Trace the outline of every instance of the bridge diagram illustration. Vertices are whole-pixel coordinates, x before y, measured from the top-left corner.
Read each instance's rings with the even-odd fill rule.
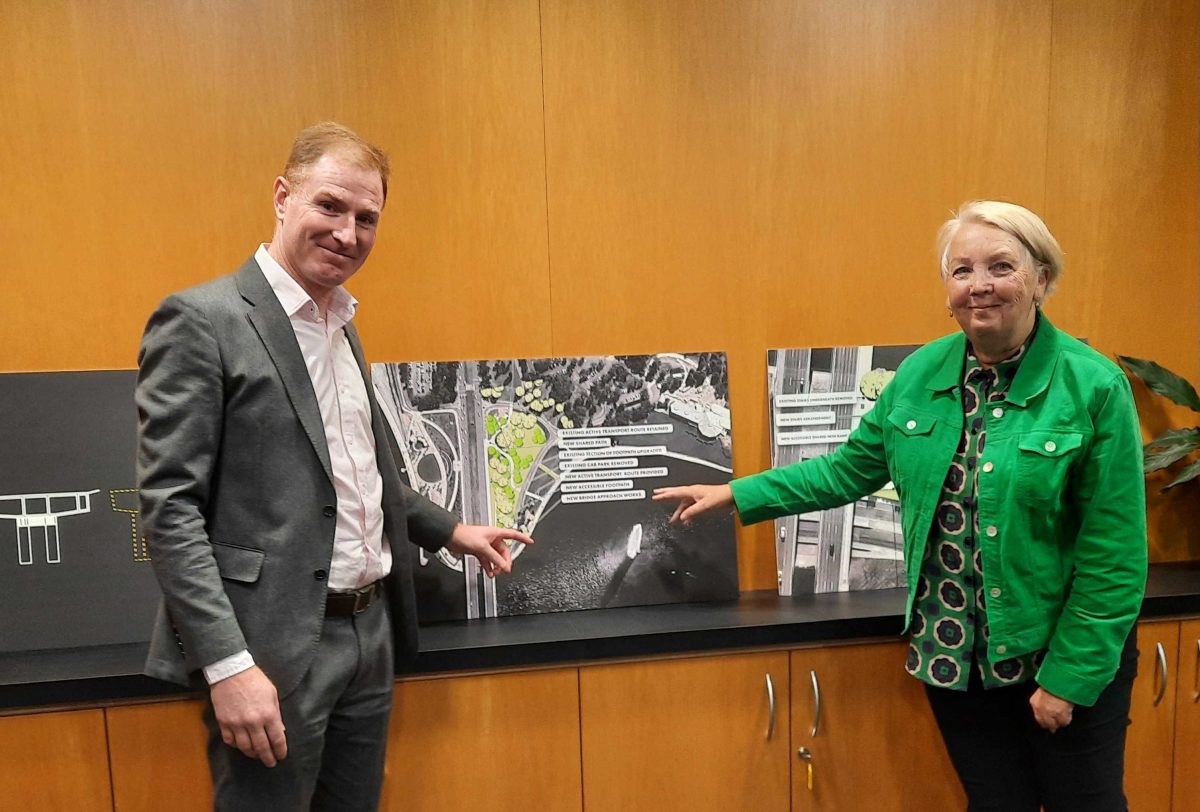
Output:
[[[0,495],[0,518],[15,521],[18,563],[23,566],[33,565],[35,548],[44,549],[44,559],[47,564],[61,564],[59,520],[66,517],[89,513],[91,509],[91,498],[100,490],[85,491]]]

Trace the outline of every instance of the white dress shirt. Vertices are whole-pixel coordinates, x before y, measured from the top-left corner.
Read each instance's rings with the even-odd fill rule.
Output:
[[[331,590],[343,591],[365,586],[385,576],[391,570],[391,551],[383,535],[382,482],[376,460],[367,388],[343,328],[353,319],[358,303],[343,287],[335,289],[324,319],[314,301],[268,252],[263,244],[254,256],[289,319],[306,364],[323,423],[337,501],[337,512],[333,554],[327,583]],[[253,660],[247,650],[204,667],[206,680],[211,684],[253,666]]]

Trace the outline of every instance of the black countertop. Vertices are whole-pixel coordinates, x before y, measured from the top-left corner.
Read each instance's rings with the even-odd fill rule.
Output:
[[[785,598],[768,591],[747,592],[732,602],[637,607],[497,618],[430,625],[421,629],[421,654],[410,674],[425,674],[583,663],[613,659],[819,643],[900,636],[905,592],[897,589],[797,596]],[[138,644],[0,655],[0,710],[82,703],[110,703],[139,698],[181,694],[178,687],[139,675],[147,644]],[[1142,618],[1200,615],[1200,562],[1152,565],[1142,612]]]

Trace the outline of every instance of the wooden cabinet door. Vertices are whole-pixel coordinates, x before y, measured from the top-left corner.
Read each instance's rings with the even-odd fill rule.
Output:
[[[105,712],[115,807],[120,812],[155,812],[160,809],[175,812],[204,812],[212,809],[212,787],[206,752],[207,732],[202,720],[204,701],[186,700],[108,708]]]
[[[402,681],[397,685],[390,728],[382,809],[409,812],[486,809],[490,812],[578,812],[582,809],[580,767],[579,701],[577,669],[568,669]]]
[[[760,653],[581,667],[580,676],[584,796],[588,810],[643,810],[692,812],[742,810],[787,812],[789,807],[788,722],[788,656],[786,652]],[[770,691],[774,694],[775,725],[771,725]]]
[[[922,684],[904,671],[906,643],[898,642],[829,647],[796,651],[791,654],[793,811],[870,809],[874,812],[965,808],[965,797],[929,709]],[[811,757],[812,787],[808,781],[808,763],[797,755],[802,746]]]
[[[1179,647],[1176,690],[1174,758],[1173,808],[1177,812],[1191,812],[1200,807],[1200,620],[1189,620],[1180,624]]]
[[[1175,729],[1176,681],[1179,647],[1179,623],[1175,621],[1141,622],[1138,628],[1138,643],[1139,653],[1138,674],[1133,687],[1130,716],[1131,720],[1126,743],[1125,788],[1130,809],[1140,812],[1168,812],[1171,808],[1173,753]]]
[[[103,710],[87,710],[0,717],[0,807],[13,810],[70,810],[74,812],[88,812],[113,809],[106,749]]]

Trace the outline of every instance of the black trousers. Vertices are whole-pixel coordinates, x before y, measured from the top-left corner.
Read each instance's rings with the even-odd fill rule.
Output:
[[[970,811],[1036,812],[1043,807],[1048,812],[1123,812],[1128,809],[1123,789],[1124,753],[1132,686],[1137,669],[1136,625],[1125,643],[1118,672],[1092,707],[1074,707],[1072,723],[1052,734],[1036,724],[1028,700],[1038,686],[1034,683],[984,690],[977,669],[973,668],[968,691],[962,692],[925,685],[928,699],[951,759],[966,792]]]

